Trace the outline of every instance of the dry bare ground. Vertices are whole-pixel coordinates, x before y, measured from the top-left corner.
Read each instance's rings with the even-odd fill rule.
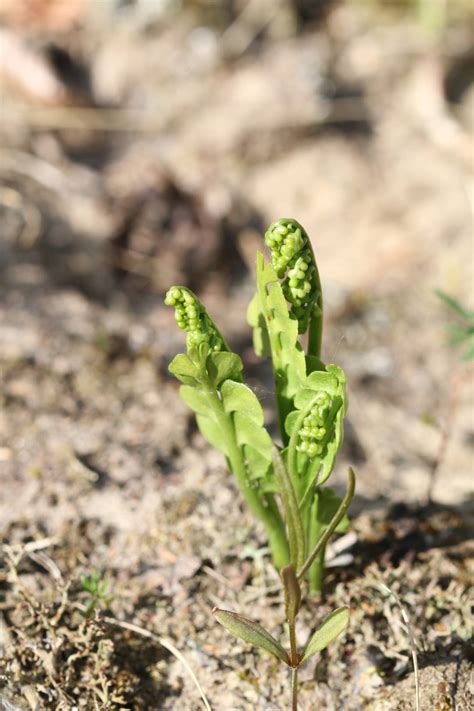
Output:
[[[352,517],[356,539],[348,565],[329,568],[325,602],[308,601],[301,615],[299,638],[304,639],[333,604],[350,604],[352,621],[346,634],[302,673],[300,709],[415,709],[415,686],[409,637],[395,593],[407,612],[417,644],[422,709],[471,709],[472,615],[472,371],[446,343],[445,327],[450,316],[433,292],[440,288],[472,304],[472,32],[465,14],[449,13],[439,31],[405,11],[389,13],[357,3],[341,3],[297,32],[291,3],[251,2],[244,12],[238,3],[143,3],[125,4],[73,2],[70,15],[33,2],[35,16],[6,8],[0,43],[15,52],[16,64],[2,61],[0,303],[1,343],[0,496],[0,709],[198,709],[202,702],[182,663],[159,640],[170,642],[188,659],[215,711],[279,710],[289,708],[288,678],[276,664],[226,635],[209,614],[216,603],[249,615],[282,635],[282,598],[261,530],[248,513],[220,457],[205,445],[165,368],[183,342],[161,297],[175,280],[195,288],[244,360],[250,383],[262,401],[270,427],[275,427],[271,373],[254,357],[244,312],[252,293],[252,266],[266,224],[283,215],[297,217],[312,236],[326,295],[325,360],[342,365],[348,377],[350,405],[344,449],[333,480],[342,491],[348,463],[359,473]],[[95,575],[108,586],[97,600],[87,589]],[[139,626],[148,637],[119,623]],[[432,502],[426,501],[433,474]]]

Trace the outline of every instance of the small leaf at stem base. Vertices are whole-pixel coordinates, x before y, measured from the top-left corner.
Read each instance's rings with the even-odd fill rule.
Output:
[[[285,663],[289,664],[288,654],[274,637],[258,623],[233,612],[217,608],[214,608],[212,612],[218,622],[224,626],[232,635],[245,641],[268,652]]]
[[[342,607],[335,610],[329,615],[326,618],[320,626],[315,632],[308,643],[305,650],[302,661],[304,661],[316,653],[326,648],[345,628],[349,621],[349,608]]]

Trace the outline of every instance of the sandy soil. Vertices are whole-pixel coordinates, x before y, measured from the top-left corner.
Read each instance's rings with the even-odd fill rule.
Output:
[[[195,288],[244,360],[249,382],[262,401],[269,425],[274,426],[273,390],[268,367],[254,357],[244,311],[251,296],[254,255],[266,224],[283,215],[297,217],[312,236],[325,292],[325,360],[341,364],[348,376],[350,403],[345,442],[332,482],[342,492],[349,463],[358,471],[357,493],[351,511],[355,538],[348,565],[329,568],[325,602],[307,601],[297,630],[302,641],[335,603],[351,605],[351,626],[344,636],[302,672],[300,709],[414,709],[415,686],[409,637],[397,599],[402,603],[417,641],[422,708],[466,710],[471,707],[472,618],[470,609],[473,453],[472,370],[446,342],[446,326],[451,316],[433,293],[439,288],[472,305],[472,140],[467,89],[454,107],[442,91],[469,47],[469,27],[453,18],[436,40],[410,15],[383,15],[342,3],[324,21],[297,35],[286,3],[271,23],[204,12],[195,8],[177,15],[144,17],[138,7],[123,17],[87,10],[80,28],[41,29],[22,26],[10,31],[29,47],[45,47],[48,40],[66,49],[82,72],[60,78],[66,88],[52,103],[42,103],[8,78],[1,135],[0,348],[0,515],[2,546],[0,569],[0,709],[200,709],[199,696],[183,665],[159,640],[171,642],[187,657],[215,711],[289,708],[287,672],[226,634],[210,617],[215,604],[248,614],[282,635],[282,598],[262,532],[246,510],[220,456],[204,444],[165,367],[184,344],[161,297],[169,283],[179,281]],[[92,598],[84,579],[96,574],[109,584],[90,615],[84,613]],[[137,625],[148,637],[119,624]],[[434,471],[432,502],[426,503]]]

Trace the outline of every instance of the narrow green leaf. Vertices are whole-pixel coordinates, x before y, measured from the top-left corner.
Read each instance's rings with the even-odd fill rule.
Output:
[[[320,552],[327,544],[331,536],[347,512],[355,492],[356,479],[354,471],[349,466],[348,475],[348,487],[345,495],[338,509],[333,518],[324,531],[306,560],[303,566],[298,572],[298,580],[303,579],[305,575]]]
[[[285,663],[289,664],[288,654],[275,638],[257,622],[230,611],[214,608],[213,613],[218,622],[224,626],[232,635],[268,652]]]
[[[450,345],[457,346],[470,339],[474,334],[474,328],[470,328],[463,326],[459,324],[448,324],[446,329],[449,335],[449,341]]]
[[[437,290],[436,293],[454,313],[460,319],[461,323],[451,323],[447,325],[447,331],[449,335],[448,343],[453,346],[467,345],[467,349],[462,356],[463,360],[471,360],[474,356],[474,311],[466,308],[455,298],[444,292]]]
[[[342,502],[342,499],[335,492],[332,488],[328,487],[318,488],[316,494],[318,496],[317,515],[318,522],[324,526],[328,526],[331,522]],[[347,530],[350,524],[347,513],[338,524],[335,530],[336,533],[343,533]]]
[[[435,290],[435,294],[454,312],[461,317],[469,320],[474,319],[474,312],[466,308],[456,299],[447,293],[440,290]]]
[[[276,446],[272,448],[272,453],[273,469],[283,504],[288,531],[288,539],[290,551],[290,558],[291,562],[297,569],[303,565],[305,556],[305,538],[303,525],[299,510],[294,488],[281,455]]]
[[[323,622],[312,636],[305,649],[302,661],[304,661],[316,653],[326,648],[346,627],[349,621],[349,607],[342,607],[333,611]]]

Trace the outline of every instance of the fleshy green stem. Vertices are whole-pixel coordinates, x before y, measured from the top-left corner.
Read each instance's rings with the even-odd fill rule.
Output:
[[[344,497],[339,507],[330,523],[310,554],[302,568],[298,571],[297,576],[298,580],[302,580],[320,552],[326,545],[340,522],[346,513],[352,500],[355,490],[355,475],[353,470],[349,467],[348,474],[348,488]]]
[[[289,629],[290,649],[289,662],[291,669],[291,685],[292,711],[297,711],[298,683],[298,678],[297,671],[300,661],[297,650],[296,629],[295,625],[298,612],[300,608],[301,600],[301,589],[298,582],[295,567],[291,564],[282,568],[281,575],[283,585],[285,601],[285,610]]]
[[[291,700],[292,704],[291,709],[293,711],[298,711],[298,667],[291,667]]]
[[[322,596],[324,591],[324,587],[325,555],[326,548],[323,547],[310,568],[308,572],[309,591],[316,596]]]
[[[321,284],[316,262],[314,260],[315,278],[317,284],[318,290],[317,306],[319,309],[319,313],[310,319],[308,334],[307,355],[321,358],[323,325],[323,302]]]
[[[298,505],[293,485],[278,449],[274,447],[272,453],[273,469],[278,483],[286,520],[288,532],[288,537],[291,563],[298,569],[304,563],[305,557],[305,540],[303,524]]]
[[[272,494],[265,494],[265,501],[264,510],[266,513],[266,520],[261,519],[265,528],[275,568],[279,570],[289,562],[290,557],[287,537],[285,531],[285,526],[283,521],[277,504]]]
[[[232,420],[226,412],[217,391],[210,393],[209,402],[213,410],[214,415],[221,431],[224,435],[227,443],[227,456],[230,468],[236,477],[240,488],[248,506],[254,514],[264,524],[275,566],[278,570],[289,562],[289,549],[284,524],[274,498],[268,494],[263,501],[258,492],[250,483],[242,451],[237,442],[234,426]]]
[[[290,649],[291,663],[292,667],[298,666],[297,647],[296,641],[295,620],[289,622],[289,627]]]
[[[322,595],[323,591],[324,567],[326,546],[323,546],[317,555],[308,572],[309,591],[314,595]],[[319,497],[316,495],[309,510],[308,535],[308,546],[309,550],[313,550],[320,538],[324,527],[318,521],[318,513]]]
[[[291,693],[292,705],[291,707],[292,711],[297,711],[298,701],[298,661],[296,637],[295,624],[295,620],[289,621],[290,654],[291,662]]]

